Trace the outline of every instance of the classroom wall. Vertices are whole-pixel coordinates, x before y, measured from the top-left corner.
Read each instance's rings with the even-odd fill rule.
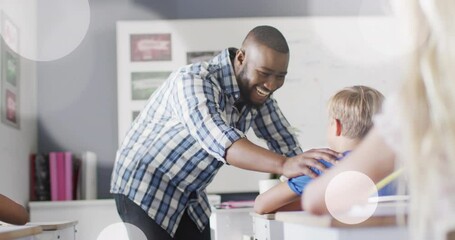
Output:
[[[29,184],[28,159],[29,153],[33,152],[37,150],[37,110],[36,99],[37,101],[36,65],[34,61],[21,58],[20,63],[19,97],[20,111],[19,119],[20,129],[15,128],[0,122],[0,193],[5,195],[22,204],[26,204],[29,198]],[[36,47],[33,40],[36,38],[36,30],[35,26],[36,18],[36,5],[34,1],[17,1],[15,7],[5,2],[0,3],[0,8],[18,28],[19,32],[20,49],[25,49],[34,50]],[[0,92],[0,98],[5,96]],[[3,69],[4,65],[2,62],[1,66]],[[0,82],[1,89],[2,82]]]
[[[117,90],[115,25],[116,21],[123,20],[181,19],[194,18],[266,17],[278,16],[341,16],[364,15],[380,15],[384,13],[383,1],[346,0],[342,1],[332,0],[290,0],[283,2],[272,0],[251,0],[247,1],[237,0],[224,1],[194,0],[190,1],[182,0],[159,1],[141,0],[90,0],[91,18],[90,25],[86,36],[79,47],[69,55],[59,60],[48,62],[41,62],[37,64],[38,77],[38,131],[39,151],[46,152],[50,151],[69,150],[77,153],[87,150],[94,151],[98,156],[98,198],[109,198],[109,183],[117,145]]]

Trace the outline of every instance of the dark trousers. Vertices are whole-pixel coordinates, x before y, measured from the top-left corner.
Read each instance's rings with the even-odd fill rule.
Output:
[[[144,210],[124,195],[118,194],[114,194],[117,210],[123,222],[131,224],[136,226],[144,233],[148,240],[187,240],[191,239],[198,240],[210,240],[210,226],[206,226],[202,233],[200,232],[197,226],[190,218],[186,212],[183,215],[176,232],[176,233],[173,239],[166,230],[165,230],[151,218],[148,215]]]

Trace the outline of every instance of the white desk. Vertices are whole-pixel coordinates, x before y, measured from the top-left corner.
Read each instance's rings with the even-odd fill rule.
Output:
[[[30,212],[30,216],[31,222],[46,222],[50,221],[59,222],[71,220],[78,220],[77,229],[77,240],[96,240],[101,232],[110,225],[122,222],[117,212],[114,199],[104,199],[102,200],[88,200],[66,201],[33,202],[29,202]]]
[[[254,210],[251,208],[246,208],[224,209],[212,209],[212,213],[210,217],[211,236],[212,240],[241,240],[245,236],[253,236],[253,226],[251,216],[248,214]]]
[[[283,232],[283,222],[275,220],[275,214],[263,214],[263,215],[252,212],[250,214],[252,218],[253,224],[253,234],[255,240],[282,240],[284,235]]]
[[[385,214],[375,214],[364,222],[353,225],[346,224],[341,222],[329,215],[318,216],[312,215],[303,211],[298,212],[277,212],[275,215],[275,219],[283,222],[284,240],[317,240],[321,239],[328,240],[362,240],[366,239],[371,240],[381,240],[385,239],[396,240],[404,240],[408,239],[407,227],[403,225],[397,225],[396,215],[391,213]],[[381,206],[378,206],[378,210],[376,211],[381,210]]]
[[[42,232],[42,228],[38,226],[25,226],[7,225],[3,225],[1,226],[0,227],[0,240],[35,240],[34,236],[41,233]]]
[[[29,226],[37,226],[41,227],[43,231],[39,234],[35,236],[35,240],[76,240],[76,229],[77,221],[63,221],[61,222],[31,222],[26,224]]]

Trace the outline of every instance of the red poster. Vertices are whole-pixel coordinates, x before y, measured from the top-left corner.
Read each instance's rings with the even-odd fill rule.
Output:
[[[6,92],[6,119],[10,121],[11,122],[16,123],[16,97],[14,93],[8,90]]]
[[[172,60],[171,34],[131,34],[130,38],[131,62],[149,61],[168,61]]]

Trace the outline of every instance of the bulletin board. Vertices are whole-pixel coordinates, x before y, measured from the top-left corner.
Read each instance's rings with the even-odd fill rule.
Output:
[[[117,23],[118,103],[118,135],[120,144],[135,117],[145,104],[148,96],[162,83],[170,72],[184,65],[195,61],[208,59],[227,47],[239,47],[249,30],[259,25],[270,25],[279,29],[287,39],[290,49],[290,64],[284,86],[275,93],[277,101],[288,120],[296,130],[300,144],[304,150],[319,147],[326,147],[326,129],[327,121],[326,104],[330,96],[343,87],[355,85],[366,85],[378,89],[386,96],[400,85],[401,77],[400,59],[405,54],[400,44],[396,20],[389,16],[375,16],[369,17],[313,17],[206,19],[184,20],[122,21]],[[208,187],[208,192],[249,192],[258,190],[257,180],[268,178],[269,174],[246,171],[227,166],[222,168],[212,184]],[[266,146],[249,132],[248,137],[260,145]]]

